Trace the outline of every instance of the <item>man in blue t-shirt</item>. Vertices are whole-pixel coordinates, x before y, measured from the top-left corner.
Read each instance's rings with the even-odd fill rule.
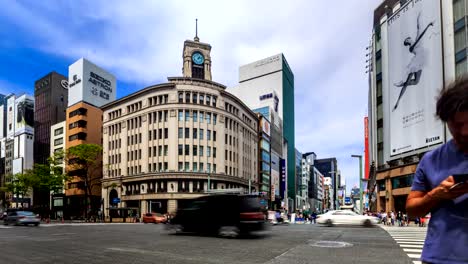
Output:
[[[421,259],[424,263],[443,264],[457,264],[468,263],[468,183],[456,185],[453,175],[468,174],[468,78],[455,81],[449,88],[443,90],[437,102],[436,110],[439,118],[446,123],[453,137],[450,141],[434,150],[426,153],[420,162],[416,171],[411,191],[407,199],[406,208],[410,217],[424,216],[431,212],[431,217]]]

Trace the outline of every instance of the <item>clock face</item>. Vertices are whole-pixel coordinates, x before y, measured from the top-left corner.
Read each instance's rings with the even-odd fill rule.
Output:
[[[195,64],[199,65],[203,64],[204,60],[204,58],[202,54],[198,52],[194,52],[192,56],[192,60]]]

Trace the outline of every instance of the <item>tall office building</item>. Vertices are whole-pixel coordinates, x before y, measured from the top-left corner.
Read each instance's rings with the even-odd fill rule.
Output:
[[[35,133],[34,144],[34,163],[46,164],[50,154],[49,151],[51,142],[50,141],[51,138],[50,131],[52,125],[60,122],[65,121],[65,113],[68,103],[68,78],[55,72],[51,72],[35,82],[35,94],[34,129]]]
[[[239,67],[239,85],[230,89],[229,91],[240,98],[244,103],[252,109],[261,113],[267,110],[270,112],[270,116],[277,117],[270,121],[272,125],[272,132],[275,127],[282,129],[275,134],[281,134],[280,139],[276,139],[279,135],[272,135],[272,146],[278,146],[278,149],[272,152],[272,158],[276,155],[285,159],[287,182],[287,194],[290,209],[295,209],[296,183],[295,132],[294,124],[295,120],[294,109],[294,76],[283,54],[279,54]],[[287,151],[281,151],[282,146],[287,146]]]
[[[34,95],[35,99],[34,122],[34,163],[41,164],[46,164],[50,155],[49,148],[50,150],[51,140],[50,129],[53,124],[64,121],[68,97],[68,89],[67,78],[64,76],[55,72],[51,72],[35,82],[35,86]],[[34,193],[33,198],[35,205],[41,206],[44,208],[49,208],[50,198],[50,194],[47,192],[43,192],[36,190]]]
[[[101,106],[115,100],[116,96],[116,78],[108,72],[87,60],[82,58],[69,66],[68,96],[68,107],[66,111],[65,137],[65,149],[82,144],[93,144],[102,145],[102,113]],[[65,196],[66,211],[63,212],[66,217],[84,217],[89,209],[86,203],[85,188],[91,188],[88,199],[89,198],[94,209],[100,208],[101,196],[101,189],[102,169],[95,171],[87,176],[89,181],[87,187],[83,179],[83,171],[69,166],[66,170],[71,179],[66,185]],[[90,213],[95,214],[98,212],[91,212]]]
[[[333,209],[338,208],[339,202],[337,198],[338,190],[341,186],[339,179],[339,172],[338,168],[337,159],[333,157],[334,158],[318,159],[315,160],[315,166],[323,175],[328,184],[325,185],[329,186],[329,196],[331,203],[329,209]]]
[[[440,146],[451,138],[450,134],[443,123],[435,117],[436,98],[441,88],[446,84],[467,73],[467,29],[466,16],[467,4],[465,0],[442,1],[409,1],[385,0],[374,10],[373,28],[370,47],[369,84],[369,151],[370,167],[364,169],[370,171],[370,181],[369,188],[374,210],[397,211],[405,211],[405,204],[412,185],[414,174],[420,159],[425,153]],[[417,40],[422,50],[417,56],[408,49],[408,41]],[[413,65],[413,59],[424,63]]]

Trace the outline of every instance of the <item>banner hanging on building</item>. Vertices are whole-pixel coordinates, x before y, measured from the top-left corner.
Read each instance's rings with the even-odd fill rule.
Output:
[[[365,174],[364,175],[365,179],[369,179],[369,172],[370,168],[369,157],[369,130],[368,117],[365,117],[364,120],[364,161],[365,167],[364,165],[365,171],[364,169]]]
[[[440,10],[440,1],[428,0],[412,0],[402,7],[387,21],[388,37],[388,55],[387,90],[383,98],[386,102],[389,118],[389,126],[386,131],[390,133],[390,156],[393,156],[443,142],[444,128],[442,123],[435,118],[436,97],[443,84],[442,40]]]
[[[286,163],[285,159],[280,159],[280,193],[281,199],[283,199],[285,198],[286,184]]]

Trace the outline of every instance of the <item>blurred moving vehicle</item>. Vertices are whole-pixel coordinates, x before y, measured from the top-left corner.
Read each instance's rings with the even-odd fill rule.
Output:
[[[231,194],[218,194],[201,197],[193,200],[187,207],[179,209],[173,219],[171,220],[169,228],[177,233],[184,232],[195,232],[216,234],[223,237],[237,237],[242,234],[246,234],[253,231],[260,231],[265,229],[267,218],[266,212],[263,211],[259,198],[255,196]]]
[[[167,217],[159,213],[146,213],[143,217],[143,223],[156,223],[154,224],[162,223],[166,223],[167,221]]]
[[[360,225],[368,227],[375,225],[379,223],[379,219],[376,217],[364,215],[361,215],[349,210],[336,210],[332,211],[328,211],[327,213],[323,214],[317,216],[317,223],[322,224],[329,226],[338,225]]]
[[[7,216],[3,219],[4,221],[4,225],[12,224],[17,225],[27,225],[31,224],[37,226],[40,224],[40,217],[32,212],[28,211],[11,211],[13,212],[8,212]]]

